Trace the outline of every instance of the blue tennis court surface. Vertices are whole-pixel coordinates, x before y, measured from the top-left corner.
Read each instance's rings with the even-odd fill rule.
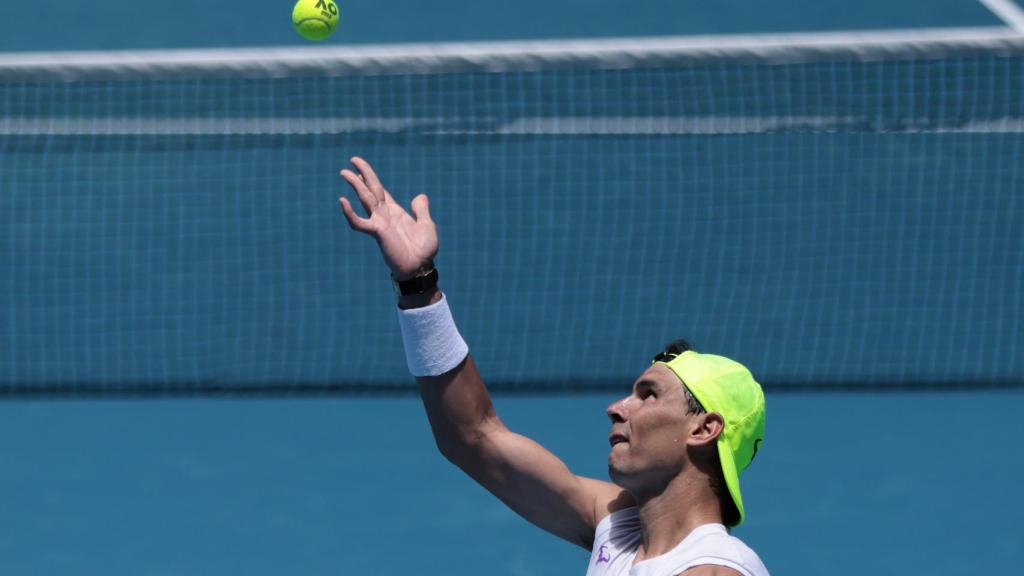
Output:
[[[0,546],[4,574],[306,574],[443,574],[560,575],[585,573],[588,554],[528,525],[437,455],[419,401],[410,399],[21,403],[0,403],[0,494],[5,527]],[[749,521],[736,532],[758,551],[774,574],[926,574],[933,576],[1004,573],[1024,560],[1018,524],[1024,510],[1016,495],[1023,470],[1016,456],[1024,426],[1018,414],[1024,398],[1018,393],[930,395],[776,395],[768,398],[768,432],[762,455],[743,478]],[[580,473],[604,478],[609,424],[603,412],[611,396],[500,398],[496,406],[509,425],[543,442]]]
[[[429,574],[510,576],[584,574],[588,554],[529,525],[443,460],[434,446],[421,405],[412,397],[312,399],[0,402],[0,572],[7,574],[212,575]],[[1024,509],[1016,495],[1024,472],[1017,445],[1024,432],[1024,394],[1018,392],[770,394],[764,450],[743,481],[749,521],[737,530],[776,575],[926,574],[933,576],[1010,573],[1024,561],[1020,522]],[[342,23],[331,44],[688,35],[999,26],[1003,22],[977,0],[752,1],[600,0],[486,2],[341,1]],[[15,2],[0,3],[0,52],[302,45],[289,24],[291,1],[219,2],[180,0],[173,3],[97,0],[32,11]],[[603,412],[613,395],[498,397],[496,408],[511,428],[536,439],[560,456],[578,473],[605,479],[608,421]],[[1001,221],[1007,242],[1020,242],[1019,181],[1005,182],[1006,204],[985,205],[962,219],[967,224]],[[982,170],[994,180],[1011,173],[970,161],[977,137],[950,135],[931,148],[968,151],[942,166],[954,176]],[[343,248],[318,246],[310,251],[338,251],[367,264],[365,282],[387,286],[371,242],[346,236]],[[891,313],[921,316],[914,322],[943,329],[950,321],[907,293],[906,306]],[[389,293],[377,292],[359,315],[360,322],[394,323]],[[992,317],[977,325],[962,317],[958,323],[966,340],[993,326],[1018,335],[1020,319]],[[333,199],[334,151],[314,153],[325,169],[305,182]],[[38,156],[25,159],[10,153],[0,165],[21,166],[43,174],[61,150]],[[469,286],[451,297],[457,318],[478,280],[467,270],[449,284]],[[1000,168],[1013,162],[997,137],[980,146]],[[1007,284],[996,284],[985,299],[997,313]],[[62,337],[28,322],[45,347]],[[877,355],[895,364],[907,351],[891,345]],[[380,339],[402,363],[398,339]],[[27,308],[8,313],[1,323],[37,312]],[[197,176],[222,170],[215,164],[191,168]],[[866,155],[886,155],[887,147],[862,145]],[[883,136],[881,142],[914,142],[916,137]],[[514,335],[503,335],[511,352],[519,354]],[[254,164],[271,167],[275,159],[261,156]],[[947,358],[937,358],[932,367],[940,373]],[[1015,278],[1012,261],[999,268]],[[170,163],[177,156],[149,151]],[[802,351],[785,350],[794,364]],[[380,150],[390,145],[383,137],[373,144]],[[782,149],[797,155],[809,145]],[[957,360],[976,363],[981,353]],[[258,322],[241,308],[243,321]]]

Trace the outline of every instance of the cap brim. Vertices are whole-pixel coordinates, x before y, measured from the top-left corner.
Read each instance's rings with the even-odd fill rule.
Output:
[[[734,502],[739,513],[739,520],[734,526],[742,524],[745,518],[745,513],[740,488],[739,472],[734,457],[734,453],[723,433],[718,440],[718,447],[719,457],[724,478],[729,492]]]

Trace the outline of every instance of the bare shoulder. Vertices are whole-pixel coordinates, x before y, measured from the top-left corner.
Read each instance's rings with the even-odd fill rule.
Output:
[[[592,495],[594,502],[594,527],[607,516],[616,511],[635,506],[635,501],[629,493],[617,485],[610,482],[588,478],[580,477],[585,490]]]
[[[678,575],[676,576],[743,576],[741,573],[733,569],[727,567],[714,565],[701,565],[686,570]]]
[[[741,573],[735,570],[724,566],[710,565],[701,565],[686,570],[678,575],[676,576],[743,576]]]

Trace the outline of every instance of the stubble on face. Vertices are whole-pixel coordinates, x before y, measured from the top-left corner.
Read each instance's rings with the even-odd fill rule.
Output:
[[[682,383],[668,368],[654,364],[638,378],[630,395],[609,407],[608,413],[612,420],[611,445],[608,459],[609,475],[613,482],[627,489],[639,489],[664,483],[680,473],[685,465],[687,405]]]

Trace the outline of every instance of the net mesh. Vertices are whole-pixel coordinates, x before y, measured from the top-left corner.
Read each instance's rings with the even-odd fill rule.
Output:
[[[974,53],[933,58],[779,64],[710,62],[613,70],[591,69],[283,78],[84,81],[7,81],[0,84],[0,271],[0,395],[146,394],[373,393],[411,391],[386,270],[372,241],[348,230],[336,201],[346,190],[337,173],[351,154],[369,158],[399,202],[426,191],[441,233],[440,279],[476,361],[492,389],[509,392],[624,390],[666,342],[684,336],[702,350],[739,358],[769,390],[1024,386],[1024,206],[1024,55]]]

